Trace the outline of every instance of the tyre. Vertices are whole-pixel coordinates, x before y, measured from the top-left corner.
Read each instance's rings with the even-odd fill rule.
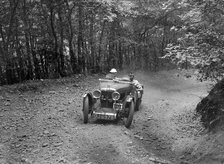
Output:
[[[128,115],[126,119],[125,117],[125,121],[124,121],[126,129],[127,128],[129,128],[132,122],[134,113],[134,102],[132,101],[129,107]]]
[[[139,99],[141,98],[137,99],[135,109],[135,111],[138,111],[140,107],[141,103],[141,99]]]
[[[88,96],[86,96],[83,101],[83,120],[85,124],[88,123],[88,119],[89,109],[89,100]]]

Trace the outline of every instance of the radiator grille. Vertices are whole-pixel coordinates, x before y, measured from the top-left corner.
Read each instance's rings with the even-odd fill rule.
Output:
[[[102,91],[101,94],[102,92],[101,97],[101,107],[112,108],[113,106],[112,93],[115,91]]]

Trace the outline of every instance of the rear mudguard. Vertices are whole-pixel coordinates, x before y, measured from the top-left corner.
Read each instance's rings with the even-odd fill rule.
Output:
[[[140,99],[141,99],[143,94],[143,90],[137,90],[137,98]]]

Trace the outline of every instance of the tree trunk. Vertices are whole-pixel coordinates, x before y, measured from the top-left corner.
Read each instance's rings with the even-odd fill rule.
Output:
[[[17,21],[16,36],[16,52],[18,61],[15,61],[19,63],[17,64],[16,65],[18,77],[19,82],[23,82],[21,81],[25,80],[25,71],[23,63],[23,59],[24,61],[22,54],[20,50],[19,42],[18,33],[18,21]]]
[[[90,69],[93,69],[93,72],[96,72],[96,62],[95,51],[95,47],[93,42],[94,36],[94,13],[92,10],[90,18],[90,39],[89,43],[90,41],[91,55],[90,53],[91,57],[91,64],[92,68]]]
[[[119,56],[119,68],[122,69],[123,65],[123,58],[122,45],[121,41],[119,41],[119,45],[117,46],[119,46],[118,50]]]
[[[5,48],[4,50],[4,54],[6,65],[6,79],[8,84],[12,84],[13,82],[13,81],[12,64],[10,60],[11,56],[10,51],[9,53],[11,39],[12,37],[12,33],[13,35],[12,31],[15,18],[16,12],[19,2],[19,0],[12,2],[10,0],[10,10],[11,8],[10,14],[9,25],[7,33],[7,36],[4,47]]]
[[[54,9],[51,5],[50,10],[50,18],[51,30],[54,40],[54,54],[51,54],[55,57],[53,57],[53,61],[51,61],[51,64],[52,68],[55,72],[53,74],[53,78],[54,78],[58,77],[60,70],[60,66],[59,68],[60,62],[57,60],[59,59],[58,56],[58,43],[56,31],[54,25],[54,17],[55,17],[54,13]]]
[[[68,0],[65,0],[67,10],[68,10],[67,16],[68,24],[68,33],[69,37],[68,35],[69,49],[69,54],[71,59],[70,61],[73,73],[77,73],[77,62],[75,54],[73,48],[73,40],[74,34],[73,29],[71,15],[72,17],[72,12],[75,6],[74,4],[72,8],[69,8],[69,5]]]
[[[105,24],[106,26],[106,21],[103,22],[102,30],[100,35],[99,44],[99,51],[97,59],[97,63],[100,63],[101,57],[102,46],[102,42],[104,34]],[[99,66],[99,65],[98,64],[98,66]],[[101,67],[101,69],[102,69],[102,68]]]
[[[83,5],[81,0],[79,1],[78,12],[78,31],[79,29],[78,34],[78,48],[77,46],[78,50],[78,64],[79,68],[78,72],[80,73],[81,72],[83,73],[85,70],[85,59],[83,51]]]
[[[31,54],[29,39],[28,34],[29,36],[29,31],[28,33],[29,27],[27,21],[27,13],[26,0],[23,0],[23,20],[25,28],[24,33],[25,35],[26,49],[28,60],[28,71],[27,80],[29,79],[33,79],[34,76],[33,71],[33,66],[32,59],[33,61]]]
[[[0,65],[0,85],[4,85],[5,83],[5,78],[3,74],[2,67],[1,63]]]
[[[60,46],[59,50],[60,62],[59,67],[60,67],[59,71],[60,69],[60,74],[62,77],[65,76],[65,69],[64,71],[65,67],[65,64],[63,52],[63,48],[64,42],[63,44],[64,38],[64,30],[62,18],[61,8],[59,7],[58,13],[59,17],[60,27]]]
[[[3,45],[0,44],[0,53],[2,54],[1,58],[0,67],[0,79],[1,85],[3,85],[7,83],[5,73],[3,73],[4,68],[6,61],[5,52],[6,46],[5,48],[6,44],[4,34],[2,29],[2,25],[0,23],[0,32],[2,40],[2,43]]]

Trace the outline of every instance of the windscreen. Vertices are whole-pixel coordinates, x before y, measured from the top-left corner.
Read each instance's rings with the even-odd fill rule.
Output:
[[[106,89],[117,90],[125,88],[129,88],[131,83],[130,82],[115,80],[99,79],[100,83],[100,89]]]

